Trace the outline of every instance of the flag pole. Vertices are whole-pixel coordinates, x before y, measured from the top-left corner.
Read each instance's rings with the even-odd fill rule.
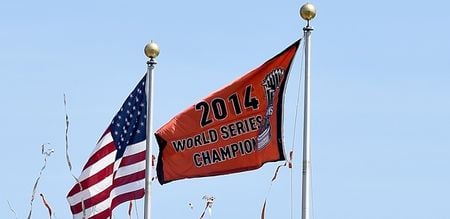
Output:
[[[160,50],[158,45],[152,41],[145,46],[144,51],[145,55],[150,59],[147,62],[146,84],[147,102],[147,109],[146,132],[146,165],[145,185],[144,208],[144,219],[151,219],[151,195],[152,173],[152,153],[151,139],[150,136],[152,132],[152,114],[153,86],[153,82],[154,68],[157,63],[155,59],[159,54]]]
[[[313,4],[307,3],[302,6],[300,10],[300,14],[303,19],[307,21],[307,25],[303,29],[304,33],[305,47],[305,75],[304,108],[304,117],[303,140],[303,158],[302,181],[302,219],[310,219],[311,217],[311,163],[310,124],[310,53],[311,55],[310,46],[310,41],[311,33],[313,30],[312,26],[310,26],[310,21],[314,18],[316,14],[316,10]]]

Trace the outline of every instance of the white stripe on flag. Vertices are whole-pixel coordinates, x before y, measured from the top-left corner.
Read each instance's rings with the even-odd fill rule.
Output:
[[[89,157],[90,157],[106,145],[113,141],[113,139],[111,133],[112,132],[108,132],[99,140],[94,149],[91,153]]]
[[[139,153],[146,150],[146,142],[144,141],[131,145],[127,146],[124,153],[124,157]]]
[[[116,155],[116,151],[115,151],[111,153],[110,153],[93,164],[89,167],[82,171],[81,175],[80,175],[79,179],[81,182],[88,178],[89,177],[97,173],[105,168],[110,165],[114,162]]]
[[[131,182],[127,184],[114,188],[111,192],[112,195],[110,196],[114,197],[127,193],[141,189],[145,186],[145,179],[141,179],[141,180]]]
[[[94,206],[85,209],[86,217],[88,218],[93,216],[96,214],[100,213],[105,210],[109,208],[111,204],[112,198],[109,198],[105,200]],[[74,218],[81,219],[83,219],[83,212],[79,212],[81,213],[74,214]]]
[[[102,192],[107,188],[112,185],[113,176],[112,174],[107,177],[106,177],[96,184],[73,195],[74,196],[67,197],[67,199],[70,205],[73,206],[81,202],[82,198],[84,200],[88,197],[92,197]]]
[[[139,162],[134,164],[122,167],[117,170],[116,174],[116,178],[117,178],[133,174],[140,171],[145,170],[145,160],[143,160]]]

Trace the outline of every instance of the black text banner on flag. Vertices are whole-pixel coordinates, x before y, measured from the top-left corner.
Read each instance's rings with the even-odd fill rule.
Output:
[[[158,181],[163,184],[179,179],[220,175],[256,169],[260,167],[267,162],[285,160],[282,142],[282,131],[283,95],[291,64],[301,40],[299,40],[282,52],[255,69],[244,75],[225,87],[211,94],[199,102],[177,115],[155,133],[160,151],[157,166]]]

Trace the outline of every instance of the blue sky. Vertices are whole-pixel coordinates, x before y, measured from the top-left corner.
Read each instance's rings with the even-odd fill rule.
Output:
[[[298,15],[298,10],[304,2],[292,1],[171,1],[19,1],[0,2],[0,95],[1,147],[3,154],[0,164],[0,218],[15,218],[8,206],[9,201],[20,219],[27,217],[32,187],[42,165],[41,144],[49,142],[55,152],[50,158],[37,192],[44,193],[59,218],[71,218],[65,196],[74,182],[65,163],[64,144],[64,115],[63,94],[67,95],[70,120],[70,150],[75,176],[79,174],[96,142],[125,98],[146,71],[143,47],[150,40],[156,41],[161,49],[155,73],[154,127],[158,128],[175,115],[211,92],[223,86],[281,51],[302,35],[303,22]],[[391,218],[449,218],[450,176],[447,170],[450,166],[450,142],[448,132],[450,125],[450,61],[449,3],[442,1],[365,1],[345,0],[341,1],[314,1],[319,13],[312,23],[315,29],[312,35],[312,110],[313,208],[314,218],[364,218],[368,219]],[[153,218],[199,218],[205,194],[214,196],[213,218],[258,218],[276,164],[269,164],[256,171],[217,177],[177,181],[163,186],[154,183]],[[269,195],[266,218],[290,218],[291,172],[283,168]],[[287,90],[285,109],[285,132],[286,152],[292,147],[294,133],[293,126],[301,67],[301,57],[298,53]],[[300,216],[301,128],[299,119],[294,147],[293,191],[294,219]],[[47,213],[40,200],[35,199],[32,218],[47,218]],[[115,210],[116,218],[126,218],[126,205]],[[143,218],[142,203],[139,201],[139,218]],[[188,202],[194,203],[194,210],[189,209]]]

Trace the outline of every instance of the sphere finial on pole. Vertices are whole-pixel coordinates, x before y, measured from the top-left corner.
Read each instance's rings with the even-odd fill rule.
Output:
[[[311,20],[315,17],[316,13],[316,9],[314,5],[310,3],[305,3],[300,9],[300,16],[305,20],[309,22]]]
[[[151,59],[152,59],[156,58],[159,54],[160,53],[160,49],[158,45],[154,42],[152,41],[146,45],[144,49],[144,52],[147,57]]]

